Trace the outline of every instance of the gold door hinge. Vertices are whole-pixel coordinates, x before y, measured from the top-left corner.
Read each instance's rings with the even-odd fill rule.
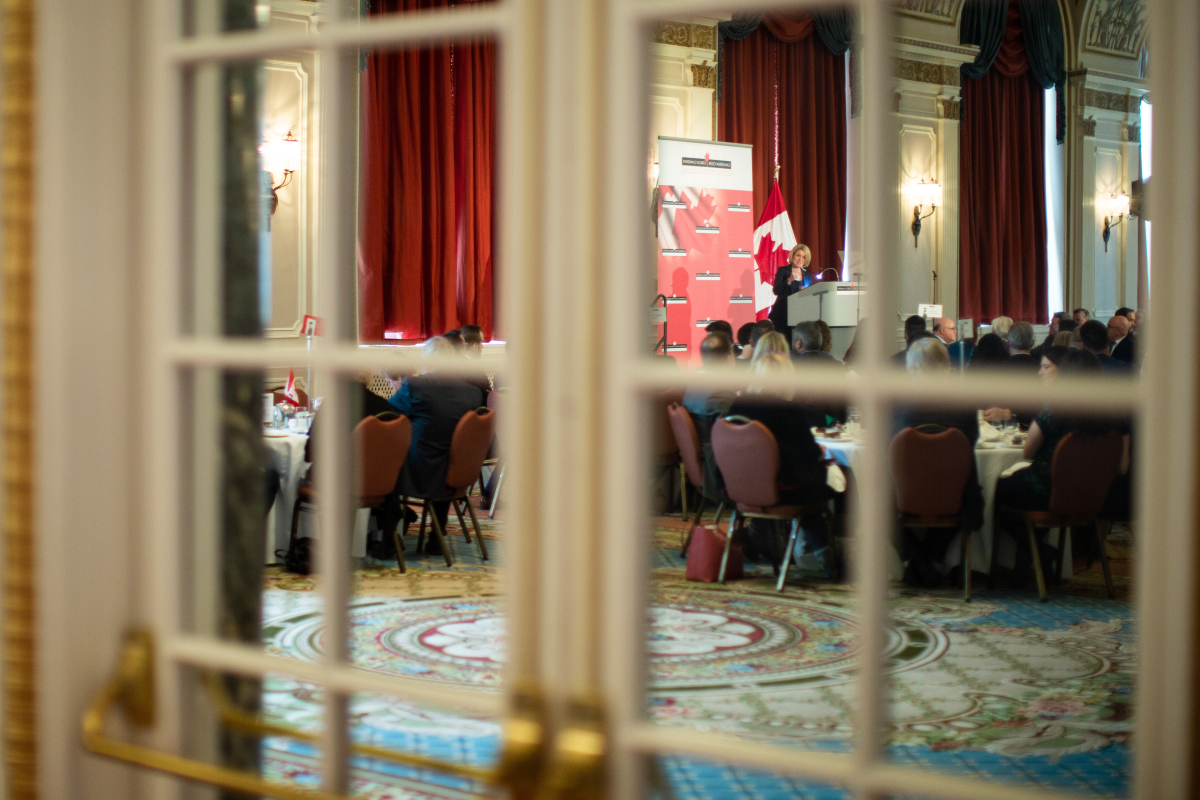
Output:
[[[147,631],[133,631],[126,635],[117,669],[82,718],[83,745],[93,753],[178,777],[252,795],[289,800],[349,800],[342,796],[303,787],[296,783],[269,782],[254,774],[214,765],[118,740],[105,733],[105,720],[115,705],[129,722],[140,728],[152,728],[156,721],[153,635]],[[542,704],[536,688],[524,688],[514,692],[514,707],[503,723],[503,748],[499,766],[489,769],[457,764],[367,745],[352,744],[350,749],[354,754],[451,774],[494,786],[508,787],[515,795],[531,796],[543,776],[545,741]],[[215,677],[209,676],[204,681],[216,703],[222,723],[245,733],[267,736],[282,736],[306,742],[319,743],[318,735],[285,726],[264,722],[234,706]]]

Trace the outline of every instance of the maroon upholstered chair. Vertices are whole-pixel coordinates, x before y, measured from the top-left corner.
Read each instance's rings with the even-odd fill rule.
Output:
[[[405,416],[392,414],[392,419],[386,421],[374,416],[365,417],[355,427],[351,435],[354,463],[358,464],[358,477],[356,509],[365,507],[374,508],[382,504],[394,489],[408,452],[412,435],[411,421]],[[293,511],[291,536],[294,541],[298,532],[299,513],[303,504],[315,505],[319,496],[311,483],[300,485]],[[398,567],[402,573],[407,571],[400,538],[396,535]]]
[[[779,502],[776,482],[779,468],[779,451],[775,437],[764,424],[737,416],[730,416],[718,420],[712,428],[712,444],[715,458],[724,480],[726,493],[734,505],[726,547],[718,578],[723,583],[728,554],[734,536],[748,518],[766,518],[774,521],[778,538],[782,539],[781,528],[783,522],[790,520],[792,527],[778,570],[777,591],[783,591],[801,519],[806,516],[818,515],[827,522],[829,518],[828,502],[805,505],[786,505]]]
[[[474,527],[482,559],[487,560],[488,554],[469,495],[470,489],[478,478],[495,433],[496,412],[483,406],[463,415],[457,424],[451,440],[449,464],[444,482],[450,493],[439,497],[419,498],[423,504],[418,540],[418,550],[423,542],[426,517],[432,517],[434,531],[448,567],[453,565],[445,535],[436,514],[431,512],[431,503],[448,501],[454,509],[465,538],[470,542],[470,532],[464,520],[462,507],[466,508]],[[401,508],[406,507],[409,498],[401,497]]]
[[[686,556],[694,526],[701,521],[707,500],[703,492],[703,456],[697,431],[690,413],[678,403],[672,403],[667,409],[667,414],[677,447],[684,473],[699,497],[698,509],[686,535],[686,539],[682,547],[681,555]],[[718,525],[724,509],[724,502],[720,502],[713,523]]]
[[[1029,538],[1040,600],[1044,602],[1048,599],[1037,540],[1037,529],[1062,528],[1064,532],[1059,541],[1058,574],[1061,579],[1064,547],[1072,529],[1090,526],[1096,533],[1107,592],[1110,599],[1114,597],[1113,583],[1104,540],[1095,522],[1111,485],[1119,472],[1124,440],[1120,432],[1113,430],[1102,434],[1091,434],[1075,431],[1065,435],[1056,447],[1051,464],[1051,491],[1048,510],[1042,511],[1026,511],[1008,508],[999,509],[1003,512],[1021,517],[1025,523]],[[993,537],[993,562],[996,538]]]
[[[889,448],[890,468],[900,527],[920,529],[947,528],[960,530],[964,581],[964,600],[971,601],[970,531],[964,530],[961,523],[961,511],[963,490],[969,477],[974,455],[970,441],[959,429],[923,425],[921,429],[905,428],[894,437]]]

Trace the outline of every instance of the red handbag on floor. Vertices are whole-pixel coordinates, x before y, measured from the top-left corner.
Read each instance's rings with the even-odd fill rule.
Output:
[[[716,529],[698,524],[693,527],[690,545],[687,554],[686,580],[713,584],[718,581],[721,562],[725,549],[727,536]],[[743,552],[740,544],[735,541],[731,544],[725,575],[725,580],[737,580],[744,576]]]

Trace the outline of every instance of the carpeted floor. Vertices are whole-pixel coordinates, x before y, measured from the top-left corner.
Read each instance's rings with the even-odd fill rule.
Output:
[[[1135,645],[1132,603],[1097,598],[1091,570],[1055,591],[1046,605],[1031,591],[978,589],[976,602],[967,605],[954,589],[927,591],[893,590],[887,647],[891,694],[889,754],[902,764],[1107,798],[1128,794]],[[685,582],[678,554],[678,522],[663,518],[656,534],[655,596],[650,612],[650,718],[656,723],[812,750],[850,751],[858,647],[856,601],[846,586],[794,583],[782,596],[774,591],[770,567],[750,565],[747,579],[723,587]],[[428,557],[411,558],[407,576],[387,567],[360,570],[350,619],[354,662],[375,670],[495,692],[506,652],[496,567],[478,563],[478,552],[458,539],[453,550],[463,560],[451,569]],[[362,697],[353,702],[354,739],[473,764],[488,764],[496,758],[498,729],[493,721],[421,708],[389,698]],[[723,766],[671,758],[661,763],[673,795],[680,798],[841,798],[839,790]],[[313,660],[322,652],[320,605],[313,579],[271,574],[267,581],[265,639],[271,652]],[[368,798],[456,798],[470,795],[471,782],[359,758],[354,770],[356,795]],[[311,688],[279,678],[268,681],[266,707],[271,718],[309,729],[320,727],[320,697]],[[266,754],[267,774],[311,783],[318,780],[318,764],[310,747],[271,739]]]

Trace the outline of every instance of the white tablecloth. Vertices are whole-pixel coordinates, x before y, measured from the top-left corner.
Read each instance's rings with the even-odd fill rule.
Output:
[[[971,536],[971,571],[990,574],[993,535],[994,500],[997,481],[1002,473],[1022,459],[1022,450],[1020,446],[982,444],[975,449],[976,463],[985,503],[983,528]],[[829,439],[817,437],[818,443],[824,446],[829,456],[854,471],[863,454],[863,445],[852,439]],[[997,544],[997,561],[1000,566],[1012,567],[1015,556],[1015,543],[1011,536],[1003,536]],[[948,550],[946,559],[942,566],[947,570],[960,564],[961,558],[961,545],[957,536]],[[1068,541],[1068,551],[1064,559],[1064,577],[1071,577],[1071,562]],[[1050,535],[1050,543],[1057,543],[1058,532]]]
[[[270,435],[264,434],[263,439],[270,465],[278,471],[280,479],[279,492],[268,517],[266,564],[276,563],[275,551],[288,549],[293,511],[299,486],[308,470],[303,454],[308,435],[280,431],[285,435],[279,436],[273,430]]]

